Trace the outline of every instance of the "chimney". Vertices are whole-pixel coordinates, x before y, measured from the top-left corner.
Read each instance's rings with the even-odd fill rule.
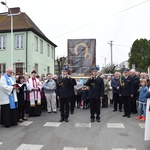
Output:
[[[9,15],[11,10],[12,15],[13,14],[21,13],[20,12],[20,7],[13,7],[15,8],[10,8],[10,11],[8,10]]]

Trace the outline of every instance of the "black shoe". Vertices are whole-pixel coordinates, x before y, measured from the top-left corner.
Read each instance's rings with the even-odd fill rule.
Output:
[[[65,122],[68,122],[68,119],[65,119]]]
[[[94,122],[94,119],[91,119],[91,122]]]
[[[74,114],[74,112],[71,112],[71,114]]]
[[[97,119],[97,122],[100,122],[100,119]]]
[[[138,112],[132,112],[132,114],[136,114]]]
[[[122,117],[127,117],[127,115],[123,115]]]
[[[130,115],[127,115],[127,118],[130,118]]]
[[[57,113],[57,111],[53,111],[53,113]]]
[[[62,117],[59,121],[59,122],[63,122],[64,120]]]
[[[117,109],[114,109],[113,112],[117,111]]]
[[[121,108],[119,111],[120,112],[122,112]]]
[[[22,119],[23,121],[27,121],[27,118],[23,117]]]

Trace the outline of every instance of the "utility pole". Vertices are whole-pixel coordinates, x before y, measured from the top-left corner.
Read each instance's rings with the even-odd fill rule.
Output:
[[[113,63],[113,57],[112,48],[113,44],[111,43],[114,41],[109,41],[108,44],[110,44],[111,56],[111,66]]]

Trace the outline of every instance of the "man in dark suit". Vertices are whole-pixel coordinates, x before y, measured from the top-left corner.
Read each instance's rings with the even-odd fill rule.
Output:
[[[113,89],[113,94],[114,108],[113,112],[114,110],[114,112],[117,111],[118,107],[118,103],[119,105],[119,111],[122,112],[122,103],[121,99],[119,95],[120,81],[120,72],[115,72],[114,77],[113,79],[112,77],[111,84],[111,85]]]
[[[98,70],[100,70],[96,67],[92,68],[92,75],[88,80],[86,84],[88,87],[89,85],[89,94],[90,104],[91,122],[94,122],[95,116],[95,112],[96,114],[96,118],[97,122],[100,122],[100,102],[102,99],[104,95],[104,83],[103,79],[98,76]]]
[[[71,94],[70,103],[69,101],[70,105],[70,110],[71,114],[74,114],[75,100],[75,96],[74,87],[76,84],[76,80],[74,78],[70,78],[72,79],[72,84],[70,88],[70,91],[69,91]]]
[[[69,92],[71,87],[72,87],[72,80],[68,74],[67,76],[67,68],[62,68],[61,72],[62,70],[62,72],[61,76],[58,77],[56,87],[57,87],[56,90],[58,100],[59,98],[60,104],[61,117],[60,122],[64,121],[67,122],[68,122],[69,112],[69,103],[71,96],[71,92]]]
[[[123,73],[124,74],[122,78],[121,76],[120,86],[120,90],[119,92],[122,99],[122,101],[124,105],[124,113],[123,117],[127,117],[130,118],[131,110],[131,98],[133,97],[134,93],[134,84],[133,79],[129,74],[129,69],[125,69]]]
[[[130,70],[130,75],[132,76],[134,84],[134,95],[131,99],[131,110],[132,114],[136,114],[137,113],[137,109],[136,102],[138,98],[138,92],[140,85],[140,78],[136,75],[136,71],[133,69]]]

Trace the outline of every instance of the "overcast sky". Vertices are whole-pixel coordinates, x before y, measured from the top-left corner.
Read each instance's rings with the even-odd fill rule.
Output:
[[[109,41],[113,41],[113,63],[118,64],[128,59],[128,54],[133,43],[137,39],[143,38],[150,39],[150,0],[41,0],[2,0],[7,3],[8,7],[20,7],[21,11],[26,13],[41,30],[48,38],[58,46],[56,49],[56,56],[67,56],[67,39],[80,39],[85,38],[96,39],[96,59],[97,65],[104,66],[105,59],[106,57],[106,64],[109,64],[111,61],[111,55]],[[5,5],[0,5],[0,12],[6,11]]]

